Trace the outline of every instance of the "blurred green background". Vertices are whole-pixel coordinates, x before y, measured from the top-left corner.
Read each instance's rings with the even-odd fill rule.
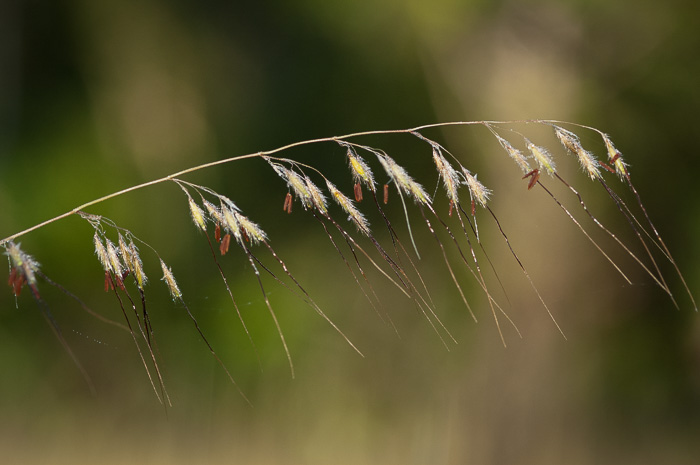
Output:
[[[681,306],[677,311],[665,294],[577,210],[580,219],[636,283],[629,287],[542,191],[527,192],[519,174],[485,129],[470,127],[425,133],[445,143],[495,192],[492,207],[568,338],[561,338],[487,216],[481,216],[482,238],[508,292],[508,312],[524,336],[503,325],[508,348],[502,346],[485,298],[468,273],[460,274],[479,322],[472,322],[448,276],[439,250],[414,210],[412,220],[423,259],[418,263],[442,318],[459,343],[447,350],[412,305],[375,273],[370,277],[400,337],[377,317],[316,221],[297,204],[293,215],[281,213],[286,187],[263,162],[246,160],[187,177],[229,196],[270,234],[272,245],[316,301],[365,353],[361,359],[312,309],[268,277],[265,286],[285,332],[298,374],[294,380],[249,265],[239,251],[222,261],[257,348],[257,357],[241,328],[205,243],[190,222],[184,197],[175,185],[158,186],[104,203],[89,212],[107,215],[155,247],[173,268],[188,302],[208,337],[254,406],[248,406],[210,355],[181,307],[170,303],[154,257],[145,253],[150,310],[173,408],[159,406],[128,335],[87,315],[70,299],[43,283],[41,290],[67,340],[96,383],[95,399],[26,291],[16,301],[7,287],[0,295],[0,446],[5,463],[432,463],[697,463],[700,447],[700,323],[671,266],[661,264]],[[336,2],[313,0],[248,2],[214,1],[3,1],[0,5],[0,232],[2,238],[107,193],[198,164],[312,138],[454,120],[552,118],[588,124],[609,133],[627,161],[650,214],[695,292],[700,289],[697,259],[700,234],[696,129],[700,123],[698,2],[417,0]],[[80,296],[96,311],[118,320],[120,311],[114,297],[103,293],[103,275],[93,253],[91,226],[71,217],[21,238],[22,247],[39,260],[45,273]],[[559,150],[557,158],[564,176],[579,188],[592,210],[642,256],[644,252],[609,199]],[[388,151],[432,192],[436,184],[427,148],[408,136],[363,139]],[[313,163],[350,188],[342,149],[330,144],[291,151],[287,156]],[[405,244],[409,244],[396,195],[387,206]],[[524,125],[516,127],[539,143],[556,146],[549,133]],[[600,140],[580,130],[584,144],[602,155]],[[560,189],[556,193],[575,211],[575,198]],[[491,290],[505,303],[497,282],[490,275]],[[260,259],[275,265],[263,248]]]

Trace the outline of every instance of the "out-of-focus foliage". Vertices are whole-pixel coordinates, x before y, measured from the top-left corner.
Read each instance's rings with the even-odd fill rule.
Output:
[[[475,325],[457,299],[441,262],[427,257],[422,264],[446,323],[460,343],[448,353],[412,307],[380,287],[399,328],[400,339],[375,316],[316,223],[301,214],[283,215],[284,186],[263,162],[241,162],[199,173],[191,179],[227,194],[271,235],[276,248],[317,301],[367,355],[362,360],[302,301],[270,282],[270,297],[279,313],[298,372],[291,381],[286,360],[245,257],[240,253],[225,265],[257,346],[262,372],[212,264],[207,246],[188,218],[186,199],[176,186],[161,186],[105,203],[92,212],[107,215],[157,248],[173,267],[191,307],[214,346],[255,406],[246,405],[202,344],[182,308],[173,305],[157,279],[157,261],[145,265],[152,276],[150,307],[168,386],[175,405],[166,413],[157,403],[128,335],[87,315],[74,302],[46,285],[44,295],[74,351],[94,378],[99,397],[91,398],[84,382],[26,292],[16,302],[8,286],[0,295],[0,448],[9,463],[234,463],[694,463],[700,453],[700,323],[685,299],[678,312],[647,276],[634,274],[635,286],[626,286],[553,205],[523,200],[525,188],[486,130],[466,128],[441,135],[497,193],[494,206],[569,339],[563,340],[525,284],[509,296],[523,340],[511,333],[503,349],[483,299],[475,298],[480,322]],[[4,237],[102,195],[197,164],[310,138],[452,120],[553,118],[589,124],[609,133],[625,156],[646,205],[694,291],[700,290],[696,127],[700,124],[698,2],[681,1],[352,1],[74,1],[7,0],[0,3],[0,236]],[[45,272],[102,312],[118,319],[118,306],[103,290],[103,273],[93,254],[90,225],[72,217],[26,236],[21,245],[41,262]],[[345,163],[327,163],[337,148],[323,146],[288,154],[342,172]],[[523,280],[512,258],[504,250],[492,256],[505,282]],[[607,222],[625,223],[608,200],[590,196]],[[400,157],[406,163],[430,162],[428,152]],[[416,148],[391,138],[392,154]],[[581,191],[596,190],[579,174]],[[434,244],[426,233],[424,256]]]

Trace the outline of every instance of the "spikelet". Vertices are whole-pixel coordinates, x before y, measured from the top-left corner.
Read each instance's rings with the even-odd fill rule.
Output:
[[[107,257],[111,270],[117,277],[121,277],[123,274],[123,268],[122,263],[120,259],[118,250],[114,243],[112,243],[109,239],[105,239],[106,243],[106,249]]]
[[[98,258],[105,271],[112,271],[108,254],[107,250],[104,244],[99,236],[97,232],[95,232],[93,240],[95,248],[95,252]]]
[[[9,242],[6,248],[6,254],[10,259],[12,268],[22,275],[24,280],[34,289],[37,283],[35,273],[39,268],[39,264],[32,257],[21,250],[20,245],[13,242]],[[15,295],[18,295],[18,289],[15,289]],[[21,285],[21,280],[18,285]]]
[[[188,195],[188,200],[191,214],[193,221],[202,231],[206,231],[206,221],[204,212],[202,208]]]
[[[629,165],[622,160],[622,155],[616,148],[610,138],[607,134],[603,134],[604,143],[605,143],[608,154],[609,162],[613,164],[618,175],[622,179],[626,178],[629,174],[628,167]]]
[[[239,222],[236,215],[236,212],[226,206],[222,204],[221,211],[224,219],[223,225],[229,233],[233,234],[233,235],[239,243],[242,243],[243,237],[242,239],[241,228]]]
[[[138,249],[132,240],[128,245],[120,232],[119,237],[119,250],[126,266],[129,271],[136,279],[138,287],[143,291],[147,278],[143,270],[143,266]]]
[[[308,176],[304,176],[304,180],[312,202],[313,206],[323,214],[326,215],[327,213],[327,201],[325,197],[321,191],[311,180]]]
[[[450,200],[455,204],[459,203],[458,196],[458,188],[461,183],[458,173],[439,151],[435,148],[433,148],[433,159],[436,165],[439,174],[442,180]]]
[[[160,262],[163,273],[163,277],[162,279],[168,287],[173,300],[177,300],[182,299],[182,294],[178,286],[176,281],[170,268],[166,266],[166,265],[161,258]]]
[[[551,175],[556,171],[556,167],[551,155],[545,148],[536,145],[527,139],[525,139],[528,149],[539,166],[541,170],[545,170]]]
[[[378,159],[389,176],[404,193],[413,197],[416,202],[428,205],[431,203],[431,199],[420,184],[413,180],[411,176],[406,172],[404,168],[399,165],[392,159],[388,156],[383,154],[377,154]]]
[[[252,244],[257,244],[261,242],[265,242],[267,240],[267,236],[265,232],[255,223],[251,221],[245,216],[236,212],[235,214],[241,229],[246,235],[248,237]]]
[[[479,203],[482,207],[486,207],[486,203],[487,203],[492,193],[492,191],[486,188],[481,182],[477,180],[477,175],[472,175],[467,169],[463,167],[462,169],[466,183],[468,187],[472,201]]]
[[[358,155],[354,154],[350,148],[348,148],[347,156],[348,158],[349,164],[355,183],[364,183],[365,185],[370,191],[375,192],[375,182],[373,174],[371,170],[364,160]]]
[[[498,134],[494,133],[498,140],[501,146],[505,149],[508,154],[516,163],[524,173],[528,173],[532,171],[532,169],[526,158],[521,151],[513,147],[507,140],[503,138]]]
[[[136,278],[139,288],[143,290],[144,286],[147,281],[147,277],[143,269],[143,264],[139,254],[138,250],[133,241],[131,241],[129,245],[129,249],[132,258],[133,274]]]
[[[296,195],[302,203],[305,209],[312,208],[314,207],[314,202],[305,182],[297,173],[279,164],[272,162],[269,158],[265,158],[273,168],[277,174],[287,182],[288,186]]]
[[[330,181],[326,180],[326,183],[331,195],[338,204],[348,215],[350,220],[356,225],[357,229],[367,236],[371,236],[371,233],[368,222],[364,216],[354,205],[351,199],[350,199],[339,191]]]
[[[580,164],[582,168],[592,180],[601,179],[600,164],[593,154],[583,148],[578,137],[573,133],[567,130],[554,125],[555,133],[560,142],[568,151],[577,156]]]
[[[224,225],[225,223],[223,215],[221,210],[217,207],[208,201],[203,199],[203,204],[209,215],[212,220],[218,225]]]

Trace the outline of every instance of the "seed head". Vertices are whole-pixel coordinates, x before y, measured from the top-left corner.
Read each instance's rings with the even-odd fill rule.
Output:
[[[541,170],[546,170],[550,175],[554,173],[556,169],[554,162],[551,155],[545,148],[538,146],[525,138],[528,150],[531,152],[532,156],[538,164]]]
[[[166,266],[166,265],[161,258],[160,263],[162,268],[163,274],[162,280],[165,282],[169,289],[171,296],[173,300],[177,300],[182,299],[182,294],[178,286],[176,281],[170,268]]]
[[[362,213],[354,206],[353,201],[339,191],[331,182],[327,180],[326,183],[331,195],[334,199],[348,215],[350,220],[354,222],[359,231],[368,236],[372,235],[371,233],[368,222]]]
[[[436,165],[439,174],[442,179],[449,198],[454,204],[458,204],[458,188],[461,183],[458,173],[452,166],[436,148],[433,148],[433,159]]]
[[[388,156],[383,154],[377,154],[378,159],[389,176],[404,193],[413,197],[416,202],[428,205],[431,203],[431,199],[420,184],[413,180],[404,169]]]
[[[600,165],[598,161],[591,152],[586,151],[582,146],[578,137],[573,133],[558,126],[554,126],[556,136],[564,147],[570,152],[578,157],[580,165],[589,176],[593,180],[601,178]]]
[[[481,182],[477,180],[477,175],[472,175],[466,168],[462,168],[465,180],[469,190],[471,199],[475,202],[479,203],[482,207],[486,207],[486,204],[490,197],[492,193],[492,191],[486,188]]]
[[[373,174],[371,170],[364,160],[359,156],[355,154],[348,148],[347,154],[350,168],[352,172],[355,183],[363,182],[370,191],[375,192],[375,182]]]

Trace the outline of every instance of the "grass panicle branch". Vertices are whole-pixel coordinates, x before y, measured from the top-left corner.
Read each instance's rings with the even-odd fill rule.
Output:
[[[268,295],[267,286],[280,286],[302,301],[331,326],[359,355],[363,354],[310,295],[272,245],[273,239],[226,195],[185,180],[188,174],[244,160],[259,160],[269,166],[285,186],[283,212],[313,217],[377,315],[399,333],[374,287],[368,271],[373,270],[417,309],[448,350],[457,341],[443,323],[421,271],[417,230],[422,223],[434,239],[445,268],[466,310],[476,322],[478,309],[470,299],[472,285],[482,291],[504,347],[507,339],[500,322],[503,317],[520,337],[520,332],[507,311],[514,308],[479,229],[479,217],[487,212],[540,303],[560,333],[564,333],[498,219],[491,199],[499,195],[465,160],[425,134],[430,130],[473,126],[485,128],[496,143],[488,158],[505,154],[522,174],[513,177],[513,184],[527,180],[522,192],[540,188],[627,283],[631,283],[625,264],[594,238],[589,229],[599,228],[680,308],[680,303],[672,291],[673,283],[662,269],[670,264],[696,312],[698,308],[687,282],[650,217],[632,181],[628,165],[608,134],[589,126],[552,120],[524,121],[480,121],[439,123],[398,130],[376,130],[296,142],[282,147],[201,164],[146,183],[135,185],[90,201],[64,213],[0,240],[8,260],[9,274],[8,283],[16,299],[26,286],[55,334],[93,392],[95,386],[62,335],[60,327],[40,293],[42,283],[56,287],[97,318],[129,332],[155,394],[166,407],[171,404],[164,382],[147,296],[149,281],[143,265],[152,260],[142,256],[140,248],[154,255],[161,268],[163,281],[172,299],[187,313],[202,341],[244,399],[248,400],[215,350],[186,302],[173,272],[156,249],[110,219],[86,212],[91,207],[148,187],[172,181],[186,196],[188,213],[196,230],[203,236],[241,324],[262,368],[260,357],[222,265],[231,247],[239,247],[252,271],[294,377],[295,371],[289,344]],[[104,275],[105,291],[112,292],[125,321],[117,323],[90,309],[82,300],[47,276],[33,257],[24,252],[16,241],[39,229],[76,214],[92,226],[92,247]],[[567,162],[557,152],[567,152],[575,157],[586,179],[602,187],[638,242],[639,253],[616,228],[603,224],[586,203],[580,189],[563,177],[558,168]],[[308,163],[278,155],[295,148],[326,143],[331,162],[334,148],[341,148],[349,179],[343,180]],[[361,144],[358,139],[389,135],[415,137],[428,149],[398,156],[378,147]],[[535,125],[551,128],[557,144],[534,142],[513,127]],[[581,131],[599,136],[601,157],[581,144]],[[418,158],[432,159],[432,167],[415,176],[407,167]],[[389,197],[399,198],[406,232],[399,232],[391,219],[397,202]],[[577,207],[567,207],[567,199],[557,197],[551,183],[559,183],[583,212],[576,216]],[[628,205],[618,191],[630,190],[637,205]],[[411,242],[412,252],[403,247],[406,234]],[[423,185],[436,186],[432,196]],[[490,290],[494,279],[501,291]],[[342,217],[353,225],[347,230]],[[293,208],[295,202],[301,203],[301,210]]]

